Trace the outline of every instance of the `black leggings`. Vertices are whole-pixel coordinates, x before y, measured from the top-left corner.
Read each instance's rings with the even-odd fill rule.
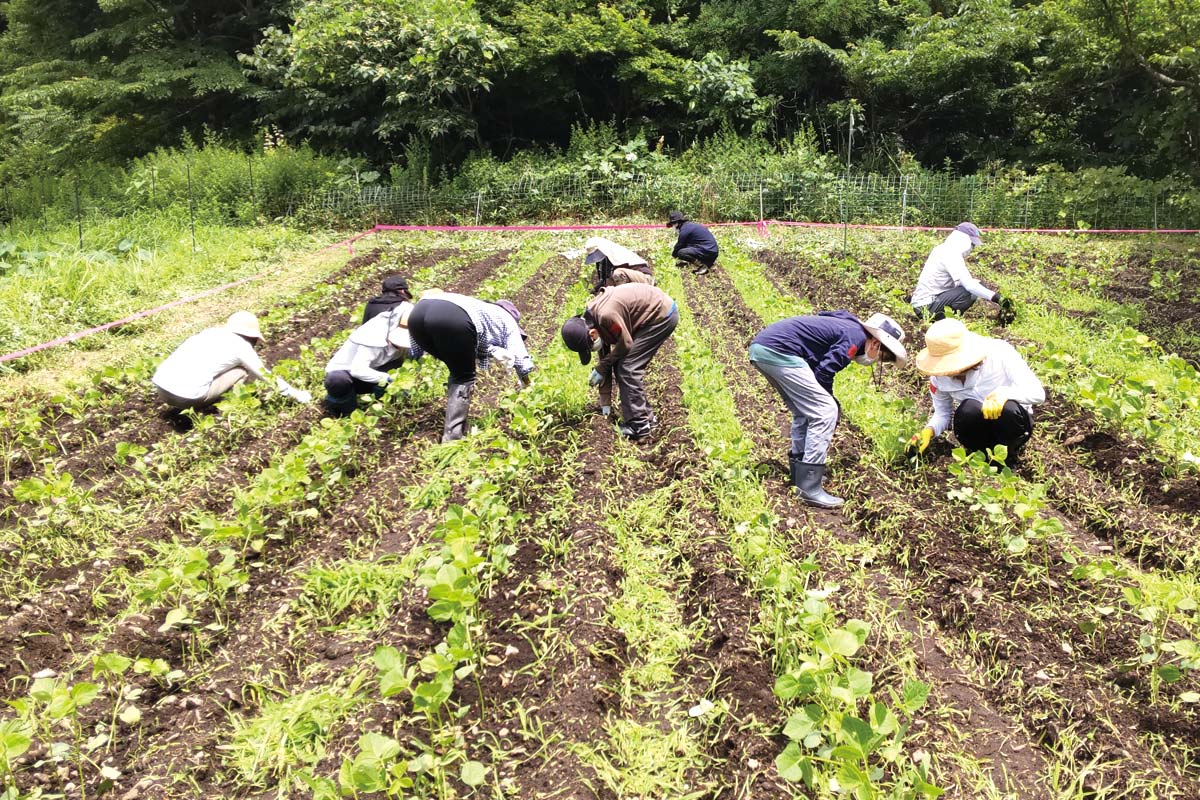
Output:
[[[954,417],[954,434],[967,451],[984,451],[1002,443],[1008,450],[1008,464],[1014,464],[1022,449],[1031,436],[1033,428],[1032,418],[1021,405],[1011,400],[1007,401],[999,418],[990,421],[983,417],[981,401],[965,399],[956,409]]]
[[[409,318],[409,332],[414,342],[423,350],[447,365],[450,371],[449,382],[456,384],[472,383],[476,377],[476,329],[469,315],[464,309],[449,301],[437,299],[425,299],[416,304]]]

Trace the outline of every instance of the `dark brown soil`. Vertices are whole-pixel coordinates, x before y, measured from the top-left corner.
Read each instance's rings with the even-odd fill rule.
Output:
[[[743,425],[757,443],[760,452],[785,454],[779,467],[764,473],[772,503],[796,540],[798,560],[828,547],[809,533],[805,520],[845,543],[857,543],[863,535],[840,512],[809,508],[798,504],[787,483],[786,456],[789,417],[775,393],[747,360],[740,343],[763,325],[719,270],[708,274],[705,285],[689,292],[688,302],[719,361],[733,366],[729,381]],[[950,728],[919,728],[913,733],[931,745],[959,738],[963,752],[983,764],[1004,763],[1004,769],[991,770],[998,785],[1022,786],[1031,798],[1047,765],[1026,733],[986,699],[980,677],[966,674],[952,664],[947,645],[924,629],[920,611],[910,608],[905,600],[909,590],[902,572],[868,574],[872,594],[889,600],[898,613],[893,618],[911,641],[919,676],[933,687],[930,701],[935,713],[922,714],[922,719],[966,718],[972,721],[966,738],[957,736]],[[861,434],[848,423],[840,424],[831,448],[830,474],[834,492],[838,475],[856,471],[860,455],[869,450]],[[873,642],[863,667],[886,676],[897,657],[883,641]],[[863,598],[844,589],[838,596],[838,608],[848,618],[870,618]],[[821,559],[823,579],[848,587],[857,580],[829,559]],[[763,436],[763,423],[774,426],[774,435]],[[737,352],[728,344],[737,342]],[[858,502],[848,495],[848,503]]]
[[[888,545],[896,567],[910,570],[911,595],[947,633],[961,632],[959,647],[976,659],[979,672],[990,677],[985,693],[1001,715],[1018,718],[1040,738],[1043,746],[1073,760],[1080,770],[1094,757],[1108,765],[1094,774],[1098,785],[1122,786],[1133,772],[1161,773],[1162,767],[1137,739],[1142,711],[1112,678],[1111,665],[1131,658],[1140,629],[1134,621],[1107,621],[1105,635],[1099,639],[1082,636],[1077,623],[1093,618],[1095,606],[1122,603],[1113,584],[1082,586],[1070,577],[1070,565],[1048,555],[1045,579],[1027,575],[1019,560],[1008,560],[973,534],[971,516],[945,499],[945,489],[954,481],[936,457],[919,472],[908,476],[863,470],[855,482],[870,500],[847,508],[862,528]],[[1090,746],[1083,752],[1064,752],[1059,742],[1067,729],[1088,730]],[[1170,765],[1171,779],[1180,790],[1193,791],[1193,778],[1179,765]],[[1084,526],[1065,519],[1068,532],[1087,550],[1094,549]],[[838,287],[828,283],[822,296],[830,299],[829,307],[842,307]],[[1047,609],[1047,592],[1053,598],[1052,609]],[[785,280],[785,292],[795,291]],[[1046,691],[1030,691],[1040,684]]]

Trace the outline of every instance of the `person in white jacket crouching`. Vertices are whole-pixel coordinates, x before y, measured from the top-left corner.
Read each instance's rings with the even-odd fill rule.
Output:
[[[944,318],[948,308],[961,315],[979,299],[995,303],[1000,309],[1000,324],[1007,324],[1014,319],[1014,305],[1010,299],[987,287],[972,276],[964,260],[981,242],[980,228],[969,222],[963,222],[956,226],[942,243],[933,248],[926,260],[911,298],[911,304],[918,319],[926,318],[936,321]]]
[[[1003,444],[1007,449],[1007,464],[1013,466],[1033,432],[1033,406],[1045,402],[1046,396],[1042,384],[1015,348],[1005,341],[972,333],[959,319],[944,319],[931,325],[926,333],[926,346],[915,358],[917,369],[930,377],[933,412],[923,429],[911,438],[908,449],[910,456],[924,452],[932,439],[951,427],[960,444],[968,451],[986,451]]]
[[[327,364],[324,383],[326,391],[325,406],[334,415],[347,415],[356,409],[358,396],[370,393],[380,398],[393,377],[387,371],[400,366],[406,358],[420,358],[423,352],[413,346],[407,328],[408,319],[414,307],[411,302],[404,301],[391,309],[375,316],[354,330]]]
[[[175,409],[197,409],[212,405],[237,384],[243,381],[263,380],[272,376],[254,349],[264,340],[256,315],[247,311],[238,311],[231,315],[223,326],[206,329],[188,338],[159,365],[151,379],[161,400]],[[296,389],[281,378],[275,377],[276,388],[282,395],[299,402],[309,402],[312,396],[307,392]]]

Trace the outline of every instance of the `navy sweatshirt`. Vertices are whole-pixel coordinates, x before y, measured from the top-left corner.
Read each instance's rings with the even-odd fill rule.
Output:
[[[867,334],[860,321],[850,313],[843,311],[823,311],[814,316],[797,316],[774,323],[760,332],[752,342],[776,352],[801,358],[810,366],[818,383],[832,395],[834,376],[851,362],[855,356],[863,352],[866,346]]]
[[[692,221],[685,221],[679,228],[677,241],[673,250],[673,256],[678,254],[679,250],[686,247],[694,247],[700,251],[716,256],[718,252],[718,245],[712,233],[704,226]]]

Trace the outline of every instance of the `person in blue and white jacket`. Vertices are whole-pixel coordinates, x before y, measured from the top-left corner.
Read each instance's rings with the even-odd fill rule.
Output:
[[[985,451],[1003,444],[1007,449],[1007,464],[1013,465],[1033,432],[1033,407],[1047,399],[1042,384],[1015,348],[1007,342],[973,333],[958,319],[945,319],[932,324],[926,334],[926,346],[915,358],[917,369],[930,377],[933,412],[925,427],[910,439],[908,450],[910,457],[923,453],[932,439],[951,427],[960,444],[969,451]]]
[[[423,354],[420,348],[413,345],[406,325],[415,305],[404,300],[390,309],[375,314],[351,333],[347,340],[327,364],[324,383],[327,394],[325,401],[326,408],[335,415],[344,415],[356,410],[358,396],[370,393],[381,398],[392,378],[388,371],[400,366],[406,358],[417,359]]]
[[[982,243],[979,227],[965,221],[952,230],[944,242],[933,248],[926,260],[911,298],[911,304],[918,319],[928,318],[934,321],[944,319],[947,307],[961,315],[974,304],[977,298],[997,304],[1001,311],[1001,324],[1012,322],[1014,314],[1012,301],[982,284],[972,276],[965,263],[966,256]]]
[[[492,359],[514,370],[522,386],[528,386],[535,366],[524,342],[526,335],[519,326],[520,312],[510,301],[500,300],[494,303],[459,294],[430,290],[422,295],[408,319],[407,326],[413,345],[445,363],[449,369],[447,409],[442,443],[453,441],[466,436],[471,395],[474,389],[477,367],[486,370]]]
[[[865,323],[846,311],[824,311],[815,315],[788,318],[768,326],[755,337],[749,349],[750,360],[782,397],[792,415],[790,463],[791,481],[800,497],[809,504],[825,508],[836,508],[845,502],[823,489],[826,457],[840,413],[840,407],[834,396],[834,376],[853,361],[865,365],[890,361],[902,367],[908,358],[902,342],[905,334],[895,321],[883,314],[874,314]]]

